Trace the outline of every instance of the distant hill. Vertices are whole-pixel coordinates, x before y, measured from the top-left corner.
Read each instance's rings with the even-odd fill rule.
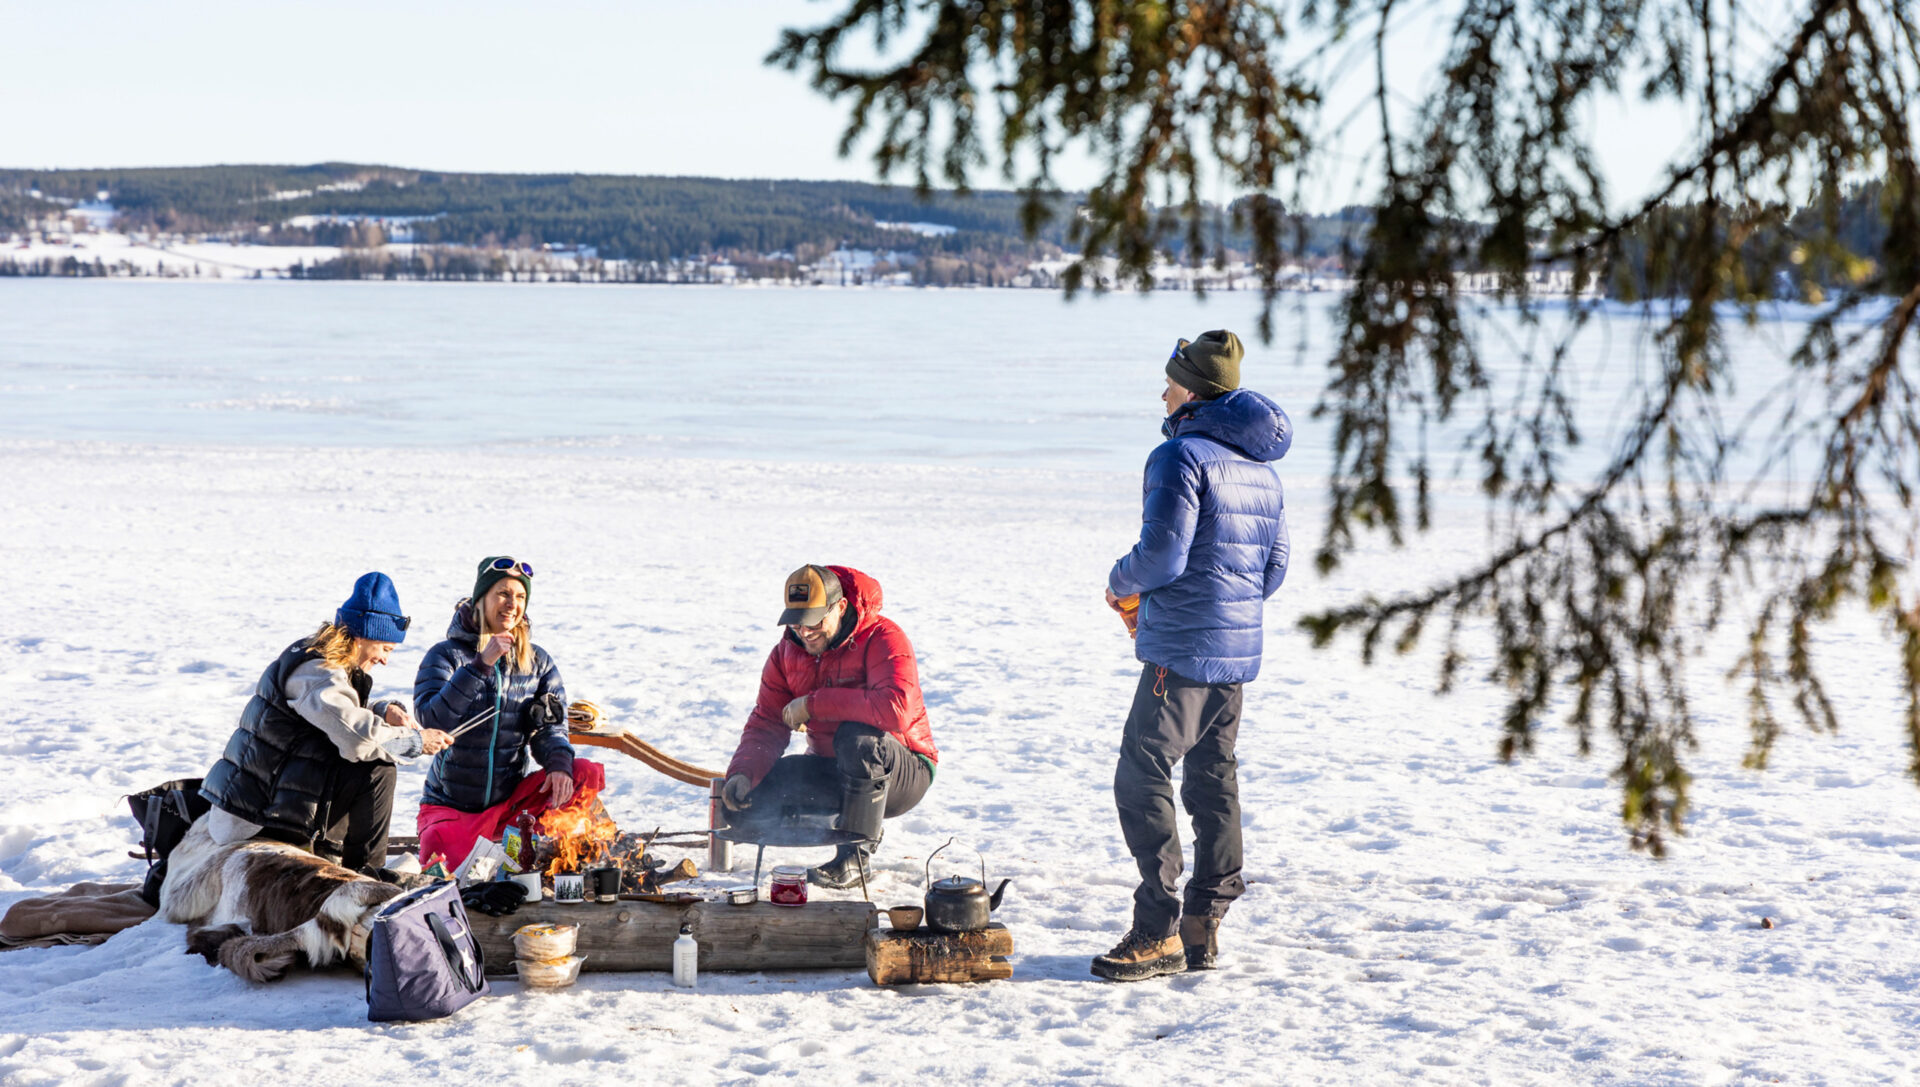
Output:
[[[23,230],[32,221],[107,192],[121,229],[241,235],[270,244],[376,244],[380,238],[355,225],[379,217],[417,242],[477,246],[591,246],[604,258],[663,261],[707,254],[797,254],[842,246],[988,258],[1037,255],[1065,246],[1065,225],[1077,201],[1073,194],[1062,194],[1054,217],[1032,242],[1022,235],[1019,192],[982,190],[964,196],[938,192],[922,201],[911,189],[854,182],[558,174],[540,175],[453,173],[340,163],[307,166],[225,166],[80,170],[0,169],[0,232]],[[1334,251],[1345,218],[1309,221],[1309,253]],[[930,224],[943,229],[914,231],[879,224]]]
[[[732,251],[760,254],[839,245],[881,249],[1026,250],[1030,243],[1020,234],[1019,193],[986,190],[963,197],[939,193],[922,202],[910,189],[846,182],[572,175],[464,174],[326,162],[311,166],[235,166],[47,171],[0,169],[0,230],[21,230],[27,221],[107,192],[123,230],[259,235],[272,243],[338,243],[323,235],[343,221],[374,217],[406,220],[414,241],[443,244],[592,246],[608,259],[655,260]],[[935,224],[950,231],[914,232],[875,224]],[[1056,221],[1038,241],[1058,245],[1062,228]]]

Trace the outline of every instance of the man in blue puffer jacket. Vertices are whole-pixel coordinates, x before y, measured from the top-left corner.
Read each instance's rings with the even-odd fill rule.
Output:
[[[573,794],[574,752],[567,735],[565,690],[558,669],[545,650],[532,642],[527,610],[533,574],[531,565],[508,557],[489,557],[480,563],[472,597],[458,603],[445,640],[430,649],[419,666],[413,690],[417,716],[448,734],[476,721],[432,761],[417,821],[423,859],[439,852],[456,867],[472,848],[477,836],[495,837],[524,778],[527,755],[540,765],[539,788],[549,806],[562,807]],[[485,812],[498,816],[482,825],[467,816]]]
[[[1263,605],[1284,580],[1289,551],[1281,483],[1269,463],[1283,457],[1291,442],[1291,421],[1271,399],[1239,387],[1240,341],[1221,329],[1179,342],[1167,364],[1165,441],[1150,454],[1145,468],[1143,525],[1139,542],[1110,572],[1106,600],[1124,615],[1135,615],[1136,656],[1145,663],[1124,731],[1114,789],[1123,835],[1140,873],[1132,927],[1118,947],[1093,961],[1093,973],[1114,980],[1137,980],[1188,969],[1211,969],[1215,962],[1219,921],[1244,889],[1235,745],[1242,704],[1242,685],[1257,676],[1261,660]],[[1193,823],[1196,862],[1182,902],[1175,888],[1183,867],[1171,785],[1172,766],[1185,760],[1181,800]]]

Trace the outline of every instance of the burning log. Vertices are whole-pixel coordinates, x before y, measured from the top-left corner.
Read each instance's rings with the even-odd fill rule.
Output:
[[[550,844],[551,857],[543,870],[547,876],[594,867],[608,857],[619,836],[618,828],[593,790],[583,790],[564,807],[547,811],[538,821],[537,833]],[[536,864],[541,855],[536,848]]]
[[[604,842],[576,840],[571,849],[565,848],[565,841],[542,837],[537,840],[534,857],[536,869],[545,873],[549,887],[552,876],[560,872],[610,865],[621,869],[620,892],[631,894],[657,894],[664,885],[697,877],[699,873],[692,860],[683,858],[674,865],[644,849],[650,836],[616,830],[611,839]]]

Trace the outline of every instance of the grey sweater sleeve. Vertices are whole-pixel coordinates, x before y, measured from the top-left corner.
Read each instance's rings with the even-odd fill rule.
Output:
[[[328,736],[346,759],[357,762],[384,761],[415,757],[421,752],[422,742],[419,731],[388,725],[374,709],[362,707],[346,673],[315,659],[304,662],[289,675],[286,686],[289,707]]]

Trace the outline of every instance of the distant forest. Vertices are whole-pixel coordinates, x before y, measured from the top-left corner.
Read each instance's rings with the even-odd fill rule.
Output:
[[[842,182],[579,175],[464,174],[327,162],[311,166],[237,166],[49,171],[0,169],[0,232],[20,232],[30,222],[107,191],[124,230],[239,235],[270,244],[378,244],[379,236],[336,221],[289,229],[282,224],[298,216],[409,217],[412,240],[427,244],[507,247],[592,246],[602,258],[661,262],[705,255],[808,254],[845,246],[996,262],[1055,253],[1065,245],[1065,225],[1078,203],[1072,194],[1061,195],[1053,217],[1030,242],[1021,231],[1021,193],[986,190],[919,197],[909,188]],[[1307,222],[1309,253],[1333,253],[1348,222],[1337,216]],[[876,227],[876,223],[937,223],[955,232],[932,237]],[[32,190],[52,200],[31,199]]]
[[[370,218],[404,218],[412,240],[441,250],[432,261],[459,263],[448,247],[503,249],[591,246],[603,259],[663,263],[713,255],[739,262],[747,275],[786,274],[840,246],[911,253],[921,283],[1003,283],[1032,261],[1066,249],[1066,224],[1079,206],[1077,194],[1062,194],[1035,240],[1023,236],[1020,193],[990,190],[917,196],[911,189],[854,182],[577,175],[468,174],[337,163],[306,166],[226,166],[85,170],[0,170],[0,234],[16,232],[107,191],[122,230],[223,236],[266,244],[374,247],[388,239]],[[1757,230],[1745,247],[1750,270],[1746,297],[1822,297],[1824,290],[1861,280],[1862,269],[1880,257],[1887,231],[1880,184],[1868,183],[1776,219],[1775,225]],[[1657,215],[1623,242],[1607,288],[1621,299],[1671,294],[1681,238]],[[1370,221],[1370,209],[1352,206],[1333,215],[1300,217],[1294,246],[1307,259],[1341,256]],[[1832,217],[1840,224],[1841,250],[1801,253],[1796,244],[1813,216]],[[332,269],[312,269],[308,275],[399,274],[393,267],[344,258]],[[934,223],[954,230],[936,237],[880,227],[879,223]],[[1231,255],[1244,256],[1243,240],[1228,229],[1229,208],[1215,220]],[[1458,243],[1476,246],[1480,231],[1462,223]],[[1773,274],[1790,254],[1796,275]]]

